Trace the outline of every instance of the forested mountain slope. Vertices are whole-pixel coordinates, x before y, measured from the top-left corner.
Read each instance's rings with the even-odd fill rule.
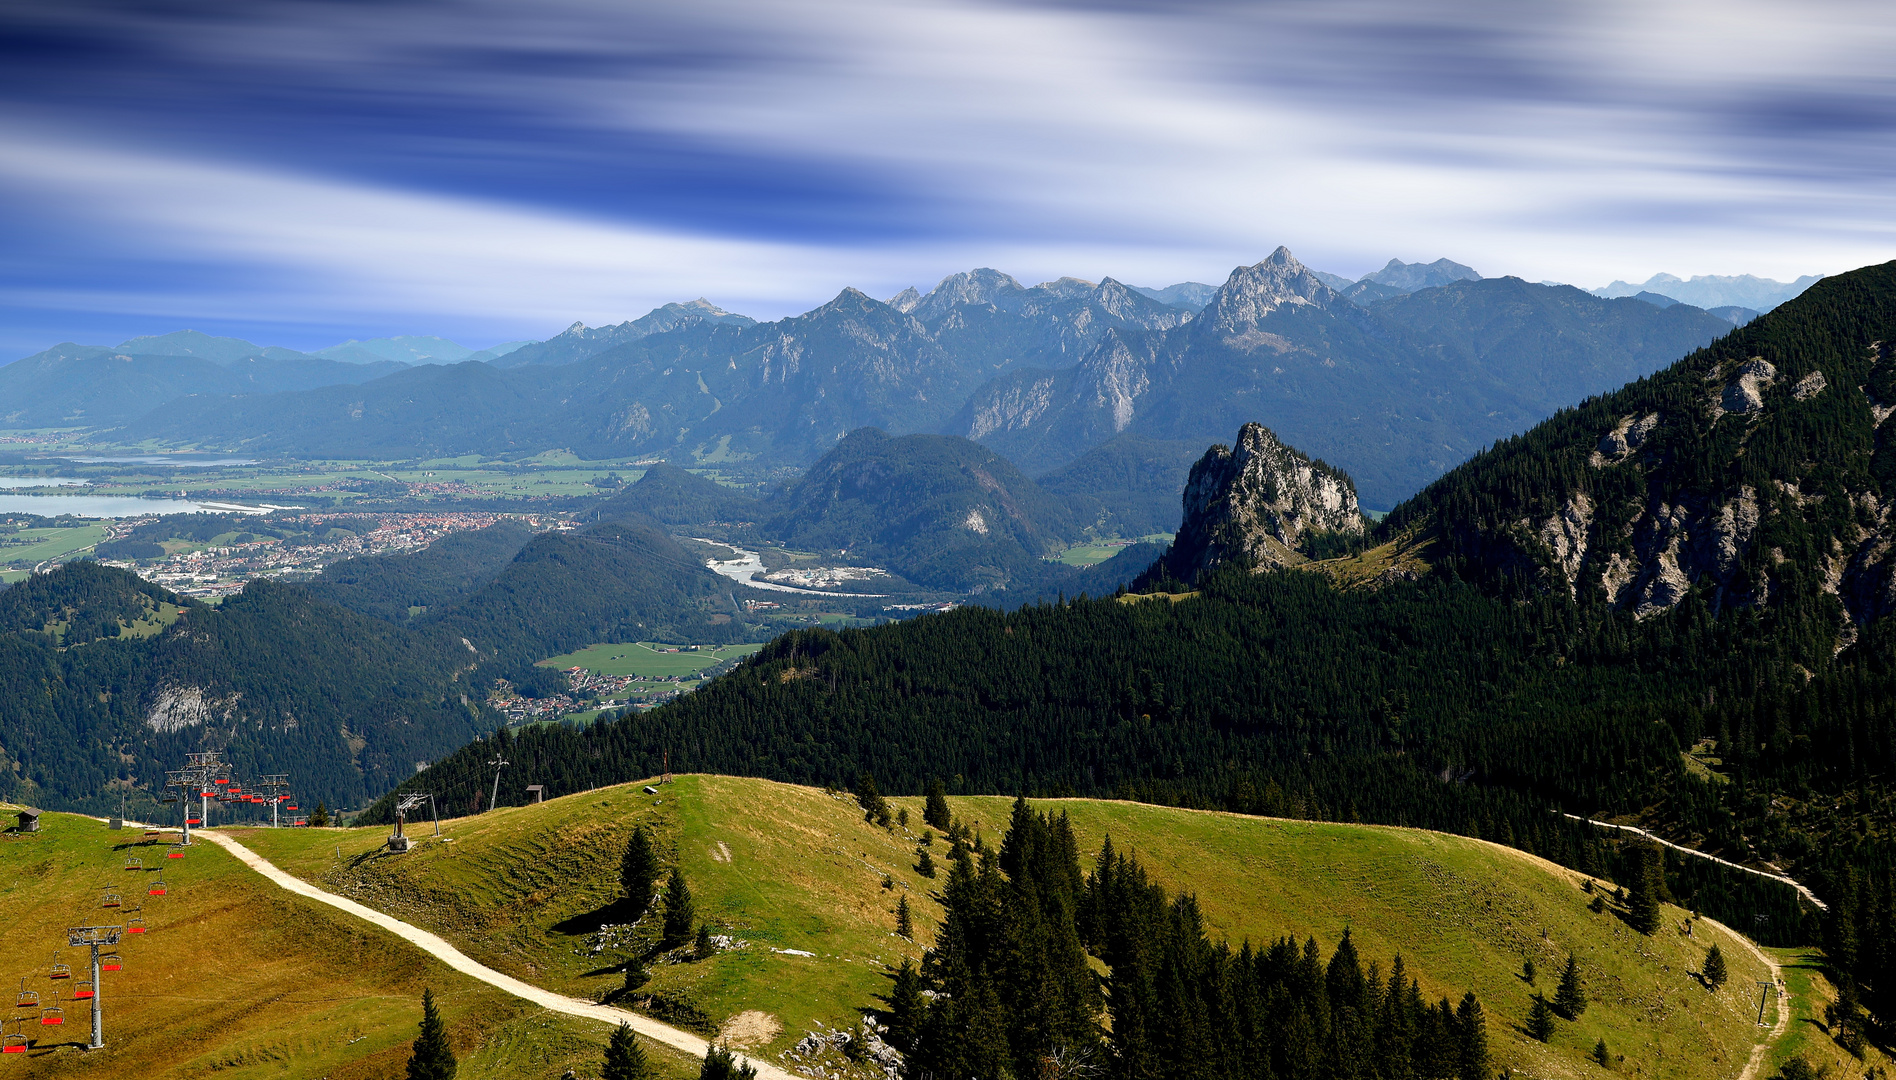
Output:
[[[752,521],[763,512],[757,499],[746,492],[732,488],[663,462],[650,466],[639,480],[618,494],[598,504],[590,510],[588,516],[602,521],[633,515],[641,515],[668,525],[695,525],[708,522]]]
[[[326,567],[318,578],[304,587],[317,598],[357,612],[397,623],[458,603],[503,571],[535,534],[534,530],[517,522],[501,521],[483,529],[448,534],[421,551],[349,559]]]

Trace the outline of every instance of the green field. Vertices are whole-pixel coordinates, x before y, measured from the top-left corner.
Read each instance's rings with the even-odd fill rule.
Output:
[[[299,898],[270,884],[215,846],[199,843],[182,860],[166,860],[163,846],[145,846],[141,831],[109,831],[101,821],[47,813],[40,833],[0,838],[0,924],[7,926],[8,946],[0,956],[0,981],[11,996],[22,979],[50,1005],[55,987],[69,997],[73,981],[47,979],[55,948],[64,946],[71,925],[124,923],[128,910],[99,907],[106,886],[141,908],[149,932],[122,940],[123,971],[104,976],[106,1049],[88,1053],[77,1046],[89,1032],[89,1004],[67,1003],[64,1025],[26,1027],[38,1043],[21,1059],[9,1057],[0,1068],[21,1076],[311,1078],[367,1080],[401,1075],[416,1029],[422,988],[435,990],[460,1061],[461,1080],[555,1079],[569,1068],[595,1076],[608,1029],[601,1024],[546,1012],[451,970],[398,939],[337,910]],[[647,1051],[668,1077],[696,1076],[695,1064],[649,1042]],[[59,949],[79,980],[80,951]],[[150,883],[162,876],[169,889],[164,897],[149,896]],[[140,856],[148,870],[125,871],[127,855]]]
[[[1053,561],[1079,567],[1093,566],[1117,555],[1130,545],[1145,542],[1165,544],[1172,540],[1172,534],[1156,534],[1129,540],[1119,540],[1075,545],[1055,556]]]
[[[27,569],[46,560],[61,559],[90,548],[104,540],[107,534],[105,528],[99,525],[88,525],[70,528],[26,528],[0,539],[8,542],[0,545],[0,562]]]
[[[762,647],[758,644],[742,644],[713,648],[707,645],[698,651],[660,652],[681,647],[652,642],[623,644],[596,644],[575,652],[539,661],[538,666],[565,669],[576,666],[601,674],[617,676],[663,677],[691,675],[729,659],[750,656]]]
[[[689,775],[649,796],[634,783],[444,823],[454,842],[396,856],[377,853],[387,830],[249,832],[244,840],[286,869],[439,932],[486,964],[555,989],[597,999],[620,984],[619,964],[654,932],[652,916],[616,940],[587,937],[587,921],[606,917],[615,898],[618,854],[634,823],[646,823],[691,881],[700,917],[749,944],[708,960],[657,966],[647,987],[656,1015],[709,1032],[744,1013],[767,1013],[784,1031],[756,1048],[770,1059],[816,1024],[843,1025],[887,990],[887,969],[931,941],[940,913],[932,882],[914,873],[915,834],[868,825],[849,795],[756,780]],[[1087,861],[1108,833],[1169,889],[1195,891],[1213,936],[1264,943],[1281,935],[1315,936],[1327,954],[1348,927],[1365,957],[1386,967],[1398,950],[1430,999],[1473,989],[1486,1008],[1497,1065],[1538,1077],[1584,1078],[1599,1071],[1585,1056],[1603,1038],[1625,1077],[1733,1078],[1744,1065],[1757,1038],[1755,984],[1768,968],[1736,935],[1703,919],[1683,934],[1687,913],[1669,907],[1666,930],[1650,938],[1636,934],[1613,912],[1589,912],[1581,875],[1514,850],[1476,840],[1408,829],[1273,820],[1096,800],[1045,800],[1035,805],[1069,813]],[[1543,1046],[1519,1030],[1536,990],[1547,992],[1570,951],[1577,956],[1593,1007]],[[998,842],[1011,799],[950,798],[955,813]],[[1732,975],[1723,991],[1709,992],[1694,979],[1710,941],[1722,943]],[[906,893],[914,910],[919,945],[893,936],[895,897]],[[920,799],[891,799],[920,831]],[[1543,974],[1532,988],[1519,975],[1530,956]]]

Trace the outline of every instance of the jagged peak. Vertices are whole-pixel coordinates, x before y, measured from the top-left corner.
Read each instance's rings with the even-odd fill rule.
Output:
[[[891,298],[887,302],[890,306],[905,313],[911,312],[923,299],[922,294],[913,286],[909,286]]]
[[[1265,426],[1251,421],[1242,426],[1232,447],[1214,444],[1192,469],[1183,495],[1183,522],[1165,562],[1173,575],[1186,582],[1226,561],[1241,560],[1260,570],[1304,561],[1296,547],[1313,531],[1361,532],[1367,527],[1350,476],[1283,443]]]
[[[1292,255],[1287,247],[1280,246],[1267,258],[1252,266],[1235,268],[1226,282],[1215,294],[1201,321],[1216,331],[1247,330],[1260,320],[1284,305],[1328,304],[1337,294]]]

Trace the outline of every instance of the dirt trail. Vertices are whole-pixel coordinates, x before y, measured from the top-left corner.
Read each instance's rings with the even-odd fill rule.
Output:
[[[1745,936],[1714,920],[1701,916],[1699,921],[1717,926],[1746,948],[1762,963],[1766,965],[1776,986],[1775,1004],[1776,1008],[1776,1021],[1770,1033],[1753,1048],[1747,1063],[1736,1080],[1756,1080],[1767,1053],[1788,1031],[1792,1010],[1790,995],[1779,964]]]
[[[1670,841],[1638,827],[1608,823],[1563,812],[1563,817],[1601,827],[1637,834],[1671,849],[1741,871],[1790,885],[1820,911],[1828,911],[1827,905],[1806,886],[1787,875],[1770,873],[1729,861]]]
[[[503,974],[474,961],[440,937],[351,900],[320,889],[280,869],[235,840],[211,830],[199,830],[193,835],[224,847],[246,865],[283,889],[342,910],[391,932],[447,964],[451,968],[549,1010],[612,1024],[629,1023],[639,1035],[702,1059],[709,1045],[704,1039],[636,1013],[557,994]],[[760,1080],[803,1080],[793,1074],[759,1059],[749,1060]]]

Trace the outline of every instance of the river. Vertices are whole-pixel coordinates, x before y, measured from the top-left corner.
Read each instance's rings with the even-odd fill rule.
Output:
[[[830,592],[792,587],[769,582],[753,580],[755,576],[766,571],[757,552],[743,550],[721,541],[698,538],[701,542],[729,548],[739,555],[739,559],[724,561],[712,559],[706,561],[706,566],[720,575],[753,588],[809,596],[820,596],[862,598],[882,598],[884,594]]]

